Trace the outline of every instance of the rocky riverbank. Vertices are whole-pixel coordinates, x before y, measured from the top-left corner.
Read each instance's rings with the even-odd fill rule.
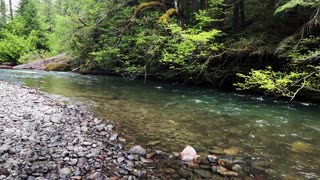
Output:
[[[138,145],[124,149],[125,141],[115,130],[116,126],[113,122],[96,118],[89,112],[83,109],[80,105],[68,104],[66,100],[51,96],[30,88],[0,81],[0,179],[40,179],[132,179],[213,179],[235,178],[254,179],[261,176],[261,172],[253,169],[250,164],[251,158],[239,156],[239,152],[235,149],[223,149],[216,147],[210,150],[209,155],[198,155],[192,147],[188,147],[181,153],[171,154],[156,150],[147,150]]]
[[[147,177],[151,176],[147,168],[142,167],[136,168],[129,154],[133,156],[145,155],[145,150],[139,146],[134,147],[127,152],[123,150],[124,139],[120,138],[114,130],[114,126],[112,123],[93,117],[92,114],[84,110],[79,106],[75,105],[69,105],[64,101],[56,100],[34,89],[19,86],[0,81],[0,169],[0,174],[1,178],[14,179],[26,179],[30,180],[40,177],[48,179],[96,179],[110,177],[116,179],[121,177],[131,179]]]

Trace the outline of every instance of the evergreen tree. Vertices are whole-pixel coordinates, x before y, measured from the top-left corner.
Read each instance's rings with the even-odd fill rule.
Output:
[[[9,4],[10,14],[10,20],[13,20],[13,13],[12,0],[9,0]]]
[[[32,30],[41,30],[38,14],[37,6],[36,5],[35,0],[21,0],[17,11],[18,16],[21,17],[24,21],[24,28],[23,30],[25,35],[29,35],[30,34]]]
[[[7,21],[6,16],[6,7],[5,0],[1,0],[0,3],[1,18],[1,25],[2,27],[5,26]]]

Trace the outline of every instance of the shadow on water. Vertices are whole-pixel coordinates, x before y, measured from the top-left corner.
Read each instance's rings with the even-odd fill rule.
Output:
[[[240,149],[243,153],[256,158],[255,165],[278,177],[300,179],[312,178],[319,179],[320,159],[320,116],[319,105],[307,103],[276,101],[268,101],[261,97],[247,95],[235,93],[229,93],[208,89],[186,86],[177,87],[170,84],[149,81],[145,84],[139,80],[132,81],[115,77],[95,76],[87,76],[71,73],[60,72],[26,71],[17,70],[13,71],[0,70],[0,79],[6,80],[38,88],[43,91],[50,93],[69,97],[87,106],[98,116],[118,122],[122,133],[128,140],[129,144],[141,144],[146,147],[161,149],[168,151],[179,151],[187,145],[192,145],[201,153],[206,153],[211,146],[218,146],[226,148],[234,147]]]

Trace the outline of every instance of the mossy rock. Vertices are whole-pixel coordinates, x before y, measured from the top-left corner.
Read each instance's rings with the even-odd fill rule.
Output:
[[[70,70],[70,66],[68,64],[60,63],[50,63],[46,65],[45,70],[50,71],[66,71]]]

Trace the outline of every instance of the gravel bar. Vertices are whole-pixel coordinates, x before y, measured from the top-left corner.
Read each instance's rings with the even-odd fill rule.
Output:
[[[37,179],[128,179],[154,179],[149,163],[147,167],[142,165],[147,162],[145,158],[147,151],[140,146],[134,146],[127,151],[123,148],[125,141],[114,129],[114,125],[112,122],[93,117],[92,113],[85,110],[80,105],[70,104],[60,99],[46,94],[35,89],[0,81],[0,173],[0,179],[26,179],[30,180]]]

